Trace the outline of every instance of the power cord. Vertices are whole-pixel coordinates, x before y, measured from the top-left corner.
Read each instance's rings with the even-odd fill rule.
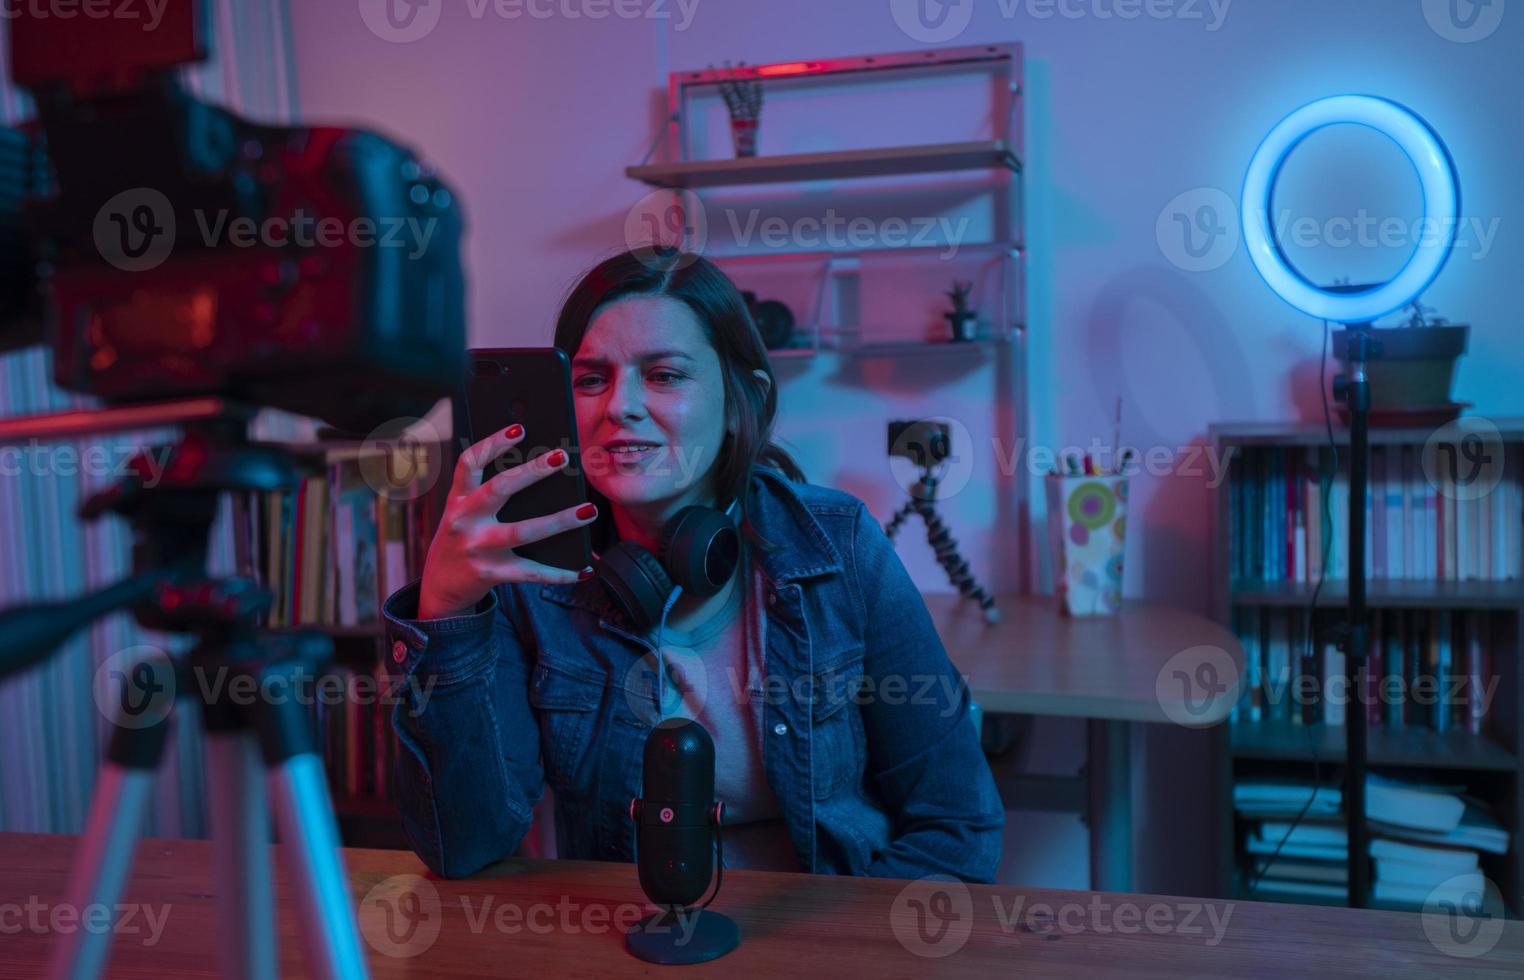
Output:
[[[1332,468],[1324,467],[1320,477],[1322,555],[1316,585],[1307,609],[1304,643],[1311,650],[1314,633],[1313,621],[1327,573],[1331,551],[1329,544],[1332,534],[1332,515],[1330,501],[1330,490],[1339,468],[1338,446],[1333,434],[1326,376],[1330,330],[1330,322],[1324,319],[1323,346],[1319,373],[1320,389],[1328,445],[1331,452]],[[1286,844],[1316,800],[1322,787],[1321,752],[1321,723],[1312,740],[1313,787],[1308,799],[1296,815],[1271,854],[1263,863],[1262,868],[1252,876],[1248,886],[1248,893],[1252,896],[1265,873],[1271,868]],[[1346,724],[1352,724],[1351,709],[1346,710]],[[1363,708],[1363,701],[1355,696],[1353,705]],[[1350,556],[1350,560],[1363,560],[1363,556]],[[1346,866],[1354,856],[1346,855]]]

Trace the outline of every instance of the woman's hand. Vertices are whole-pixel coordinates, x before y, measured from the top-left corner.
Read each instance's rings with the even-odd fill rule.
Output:
[[[523,426],[515,425],[491,435],[467,449],[456,463],[449,499],[426,558],[419,595],[418,618],[425,620],[468,614],[494,586],[511,582],[573,583],[579,580],[579,572],[557,568],[520,557],[509,550],[591,522],[598,514],[591,502],[543,516],[510,523],[499,522],[496,514],[513,494],[566,465],[568,455],[560,449],[502,471],[483,483],[482,474],[487,465],[524,438]]]

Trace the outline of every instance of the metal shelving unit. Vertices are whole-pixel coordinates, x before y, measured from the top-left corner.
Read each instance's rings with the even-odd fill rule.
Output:
[[[672,194],[664,219],[681,214],[684,230],[699,226],[687,212],[707,206],[698,192],[765,186],[777,202],[779,185],[798,185],[800,193],[785,196],[789,206],[812,208],[838,192],[856,195],[855,201],[881,200],[911,184],[918,191],[988,194],[989,219],[977,242],[936,245],[879,238],[867,247],[722,252],[711,247],[702,250],[747,290],[746,276],[789,282],[798,342],[769,352],[777,365],[799,366],[818,356],[893,360],[893,369],[913,371],[931,353],[943,367],[949,358],[986,359],[994,363],[992,403],[998,437],[1004,445],[1025,446],[1027,429],[1025,254],[1021,193],[1023,163],[1022,46],[998,44],[678,72],[669,74],[664,162],[627,167],[626,176]],[[910,109],[889,117],[908,134],[903,144],[716,159],[694,133],[718,115],[694,109],[702,98],[713,109],[721,84],[742,79],[765,86],[764,125],[779,112],[773,93],[842,94],[855,83],[873,99],[894,85],[919,93],[924,85],[949,86],[971,79],[988,98],[989,110],[976,115],[978,133],[939,132],[940,142],[914,141],[917,116]],[[908,294],[939,298],[955,279],[973,282],[973,306],[982,313],[975,338],[956,342],[936,311],[896,308],[898,297]],[[1014,474],[1000,479],[1004,520],[1016,525],[1017,590],[1027,591],[1032,577],[1027,481]],[[811,132],[818,139],[836,132],[827,122]],[[934,126],[944,122],[933,115],[919,121]],[[1002,408],[1005,398],[1014,402],[1015,412]]]

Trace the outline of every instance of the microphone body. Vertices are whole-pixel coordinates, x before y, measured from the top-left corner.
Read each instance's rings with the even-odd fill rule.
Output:
[[[695,904],[708,889],[712,875],[716,828],[723,812],[714,795],[715,753],[713,741],[701,724],[688,718],[674,718],[663,721],[648,736],[643,753],[642,796],[631,801],[631,815],[637,826],[637,868],[642,889],[654,904],[680,907]]]

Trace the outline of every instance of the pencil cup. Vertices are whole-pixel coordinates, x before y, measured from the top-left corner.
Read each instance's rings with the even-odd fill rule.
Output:
[[[732,117],[730,123],[735,154],[737,158],[747,158],[757,156],[758,118],[740,118]]]
[[[1128,480],[1119,476],[1049,476],[1045,479],[1050,538],[1056,571],[1057,592],[1064,614],[1074,616],[1115,615],[1121,608]]]

